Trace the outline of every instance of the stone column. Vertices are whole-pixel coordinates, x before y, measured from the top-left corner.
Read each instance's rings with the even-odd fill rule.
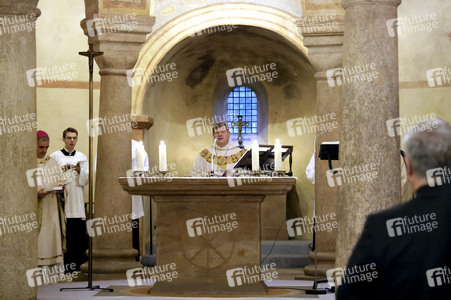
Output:
[[[320,144],[324,141],[339,141],[341,118],[340,104],[341,100],[341,85],[337,84],[334,78],[330,78],[328,70],[333,70],[342,66],[343,24],[343,16],[335,14],[324,14],[308,16],[298,19],[297,24],[301,33],[304,37],[304,45],[308,48],[310,61],[316,71],[315,76],[317,83],[316,98],[317,108],[316,113],[319,123],[324,125],[317,128],[316,153],[319,153]],[[328,183],[326,173],[329,168],[327,161],[319,160],[316,154],[315,164],[316,215],[320,221],[326,216],[337,219],[338,211],[337,207],[338,197],[338,186],[331,187]],[[317,231],[316,236],[316,247],[318,274],[324,277],[327,270],[333,268],[335,264],[335,247],[338,228],[331,231]],[[305,276],[314,276],[315,272],[314,257],[314,252],[311,251],[309,256],[313,263],[304,268]],[[333,160],[333,168],[339,167],[339,162]],[[331,131],[321,134],[328,125]]]
[[[96,57],[96,61],[100,68],[101,82],[99,116],[111,120],[119,117],[123,118],[131,113],[132,89],[129,85],[126,71],[133,68],[138,58],[139,52],[146,39],[146,34],[150,33],[155,18],[146,16],[138,16],[131,20],[125,16],[98,14],[94,14],[92,19],[82,21],[81,25],[88,37],[88,42],[93,43],[95,51],[102,51],[104,55]],[[131,132],[123,130],[101,134],[98,138],[96,185],[95,194],[95,218],[108,218],[109,220],[122,218],[127,214],[131,214],[132,208],[131,197],[123,191],[118,181],[119,177],[124,177],[127,170],[131,169]],[[93,272],[97,278],[108,277],[125,277],[125,272],[129,269],[139,267],[139,263],[135,260],[137,252],[132,246],[132,232],[125,230],[121,230],[114,232],[93,237]],[[87,272],[88,265],[84,264],[82,268],[82,272]],[[130,223],[130,218],[120,224]]]
[[[339,190],[339,206],[340,218],[337,245],[337,267],[345,266],[362,231],[367,215],[393,205],[400,201],[400,144],[399,137],[389,137],[387,129],[386,121],[399,117],[398,58],[397,37],[390,37],[387,28],[387,21],[397,18],[397,7],[402,0],[343,0],[345,15],[343,57],[343,69],[342,129],[340,136],[340,159],[342,168],[351,168],[368,166],[378,174],[372,177],[372,181],[367,180],[348,183],[345,176],[344,183]],[[348,74],[352,72],[361,74],[361,69],[366,74],[372,74],[374,81],[360,80],[352,81]]]
[[[37,288],[29,285],[26,275],[27,270],[37,268],[37,238],[38,234],[37,221],[37,187],[30,187],[27,178],[27,170],[36,169],[36,91],[34,77],[35,72],[26,72],[36,68],[36,46],[35,23],[41,12],[37,7],[38,1],[19,0],[21,1],[1,1],[0,6],[0,17],[2,22],[0,26],[0,121],[0,181],[2,186],[0,206],[0,294],[2,299],[35,299],[37,294]],[[29,223],[33,230],[16,230],[11,226],[28,226]],[[26,74],[30,74],[31,87],[28,82]]]

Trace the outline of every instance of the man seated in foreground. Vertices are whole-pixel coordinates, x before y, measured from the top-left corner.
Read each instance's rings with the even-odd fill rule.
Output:
[[[338,284],[337,299],[347,300],[356,299],[448,299],[451,295],[451,147],[451,125],[436,119],[427,122],[435,122],[439,125],[431,131],[412,131],[404,138],[404,146],[406,150],[406,158],[407,178],[416,196],[413,200],[398,206],[368,216],[361,236],[354,249],[347,267],[336,281]]]

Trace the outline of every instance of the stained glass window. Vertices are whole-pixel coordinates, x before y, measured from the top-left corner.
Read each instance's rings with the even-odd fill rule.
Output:
[[[258,122],[257,97],[254,91],[246,86],[240,86],[235,88],[229,93],[227,101],[228,109],[228,125],[232,133],[238,133],[238,126],[233,127],[232,123],[238,120],[238,115],[243,116],[243,122],[249,122],[249,126],[243,128],[243,134],[257,134]]]

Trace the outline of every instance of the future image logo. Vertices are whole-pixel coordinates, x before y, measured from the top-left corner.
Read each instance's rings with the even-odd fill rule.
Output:
[[[327,278],[330,285],[334,285],[336,281],[337,286],[344,284],[350,284],[362,282],[371,282],[378,278],[378,274],[377,269],[375,263],[369,263],[364,265],[356,265],[343,268],[338,268],[330,269],[326,271]]]
[[[236,213],[231,213],[229,214],[219,215],[215,215],[212,217],[205,216],[187,220],[186,223],[187,230],[189,237],[196,237],[201,236],[205,234],[211,234],[219,232],[230,232],[238,227],[238,222],[236,219]]]
[[[451,82],[451,71],[449,67],[447,66],[443,66],[445,67],[441,67],[427,70],[426,73],[428,84],[431,87],[438,87],[442,86],[446,84],[450,84]]]
[[[154,267],[146,267],[130,269],[126,271],[127,282],[130,287],[141,286],[145,284],[152,285],[156,282],[163,282],[161,281],[171,282],[178,277],[178,272],[176,269],[176,263],[169,263],[171,264],[158,265]]]
[[[255,265],[250,267],[246,266],[227,270],[226,273],[227,280],[229,287],[236,287],[241,286],[247,284],[251,284],[256,283],[262,281],[271,281],[278,278],[278,273],[276,270],[276,263],[269,263],[271,264],[260,265]]]
[[[431,187],[440,186],[444,184],[450,184],[451,182],[451,169],[450,169],[446,166],[443,168],[438,168],[427,170],[426,174],[428,185]]]
[[[386,225],[389,237],[398,237],[407,234],[411,234],[421,232],[430,232],[433,230],[438,228],[437,216],[436,213],[430,213],[428,214],[399,217],[390,219],[386,221]]]
[[[441,267],[427,270],[426,273],[427,280],[430,287],[436,287],[441,286],[445,284],[451,284],[451,269],[447,266],[443,267]]]
[[[229,87],[233,87],[242,86],[246,84],[250,84],[263,81],[271,82],[278,77],[277,67],[276,63],[271,63],[262,65],[246,66],[227,70],[226,75]]]

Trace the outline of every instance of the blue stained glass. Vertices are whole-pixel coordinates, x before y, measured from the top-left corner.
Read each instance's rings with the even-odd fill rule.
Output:
[[[238,127],[233,127],[232,123],[237,121],[237,116],[242,114],[244,122],[249,122],[249,125],[247,127],[243,127],[243,133],[258,133],[258,125],[257,114],[258,116],[257,98],[255,92],[249,88],[244,86],[240,86],[235,88],[234,90],[229,93],[227,106],[228,110],[228,117],[227,119],[232,133],[238,133]]]

